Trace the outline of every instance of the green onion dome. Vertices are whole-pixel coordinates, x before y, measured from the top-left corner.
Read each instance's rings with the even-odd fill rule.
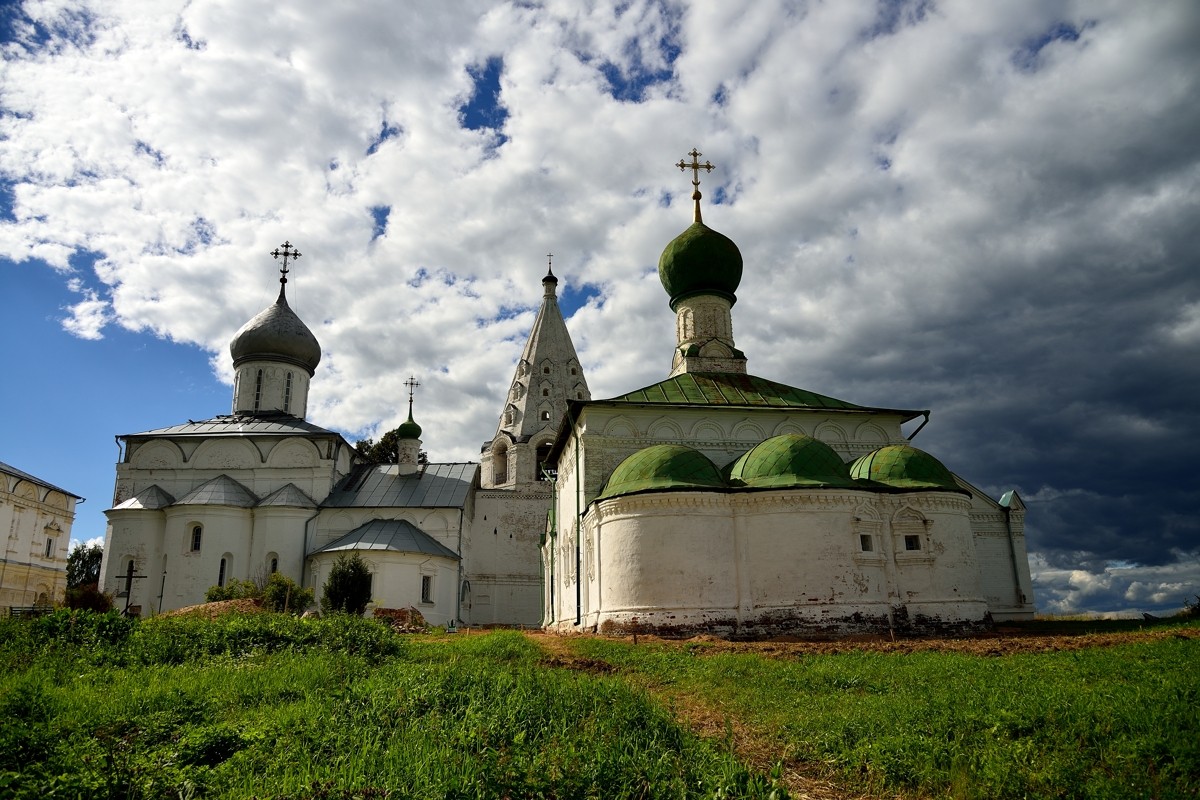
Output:
[[[312,376],[321,359],[321,348],[316,338],[299,317],[289,308],[282,286],[276,303],[261,312],[243,326],[234,336],[229,347],[235,368],[246,361],[280,361],[304,368]]]
[[[883,447],[859,458],[850,467],[850,476],[859,480],[868,480],[896,488],[963,491],[947,468],[933,456],[909,445],[903,444]]]
[[[804,434],[789,433],[770,438],[752,448],[733,463],[728,469],[730,485],[757,488],[854,487],[847,466],[833,449],[823,442]]]
[[[724,297],[732,304],[736,302],[735,293],[742,275],[743,261],[737,245],[729,238],[697,221],[667,245],[660,258],[658,268],[660,280],[670,299],[670,305],[673,311],[681,300],[694,296],[709,294]]]
[[[403,440],[415,440],[420,438],[422,431],[421,426],[414,421],[410,410],[407,420],[396,428],[397,438]]]
[[[684,445],[661,444],[645,448],[634,453],[621,462],[613,472],[599,495],[599,500],[640,492],[655,491],[724,489],[726,484],[715,465],[703,454]]]

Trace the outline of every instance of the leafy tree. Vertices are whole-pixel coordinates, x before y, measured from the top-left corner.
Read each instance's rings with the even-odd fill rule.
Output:
[[[310,588],[303,588],[290,578],[278,571],[270,575],[262,592],[263,606],[271,611],[290,612],[302,612],[312,604],[314,597],[314,591]]]
[[[101,567],[103,556],[103,547],[97,543],[88,547],[81,544],[72,549],[69,554],[67,562],[67,589],[79,587],[89,584],[99,584]]]
[[[350,555],[339,555],[323,588],[322,601],[322,610],[328,612],[343,612],[357,615],[361,615],[370,601],[372,592],[372,578],[369,568],[357,552]]]
[[[378,442],[370,438],[356,442],[355,447],[356,452],[369,464],[391,464],[396,463],[398,456],[398,427],[384,434]]]

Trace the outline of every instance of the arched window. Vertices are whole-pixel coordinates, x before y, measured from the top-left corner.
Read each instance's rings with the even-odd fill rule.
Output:
[[[544,397],[548,397],[550,392],[549,393],[549,388],[543,388],[542,391],[542,396]]]
[[[290,413],[290,404],[292,392],[293,378],[293,373],[289,371],[286,374],[285,389],[284,393],[283,408],[284,413]]]
[[[221,587],[225,586],[227,567],[227,559],[223,557],[220,561],[217,585]]]
[[[260,411],[263,383],[263,369],[258,369],[256,375],[255,398],[254,396],[253,411]]]
[[[278,557],[273,557],[270,562],[270,573],[273,574],[278,571]]]
[[[236,414],[237,406],[239,400],[240,382],[241,373],[239,371],[235,376],[235,383],[233,396],[234,400],[232,411]]]
[[[548,462],[549,457],[552,446],[552,442],[545,442],[536,448],[535,478],[538,480],[546,480],[543,470],[553,467]]]
[[[200,552],[201,548],[203,530],[202,526],[197,524],[191,527],[191,533],[190,552]]]
[[[495,448],[493,455],[493,482],[496,484],[503,484],[507,482],[508,478],[507,474],[508,470],[508,448],[503,442]]]

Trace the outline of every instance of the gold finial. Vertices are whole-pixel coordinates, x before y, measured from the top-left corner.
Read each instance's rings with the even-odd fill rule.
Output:
[[[285,241],[281,248],[277,248],[270,254],[277,260],[282,256],[283,262],[280,270],[281,274],[280,284],[286,284],[288,269],[287,267],[289,260],[295,261],[303,255],[298,251],[292,248],[289,241]]]
[[[415,388],[420,386],[415,377],[410,375],[410,377],[404,381],[404,385],[408,388],[409,400],[409,419],[412,420],[413,398]]]
[[[690,164],[681,159],[677,165],[683,172],[690,168],[693,172],[693,178],[692,182],[694,189],[692,196],[694,203],[694,222],[698,223],[702,222],[700,205],[701,195],[699,188],[699,171],[702,169],[710,173],[714,167],[710,162],[700,163],[697,159],[703,154],[694,149],[688,154],[692,159]]]

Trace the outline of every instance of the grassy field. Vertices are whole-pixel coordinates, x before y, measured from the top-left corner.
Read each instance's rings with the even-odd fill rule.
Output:
[[[865,652],[774,658],[750,652],[723,652],[707,643],[639,643],[591,638],[555,639],[550,650],[518,632],[449,636],[397,636],[374,622],[345,618],[302,620],[276,615],[231,616],[214,621],[166,617],[144,622],[60,612],[39,620],[0,620],[0,797],[48,798],[693,797],[784,797],[795,772],[835,779],[845,790],[886,796],[1019,797],[1195,797],[1200,789],[1200,687],[1195,626],[1153,641],[1069,651],[992,657],[948,652]]]

